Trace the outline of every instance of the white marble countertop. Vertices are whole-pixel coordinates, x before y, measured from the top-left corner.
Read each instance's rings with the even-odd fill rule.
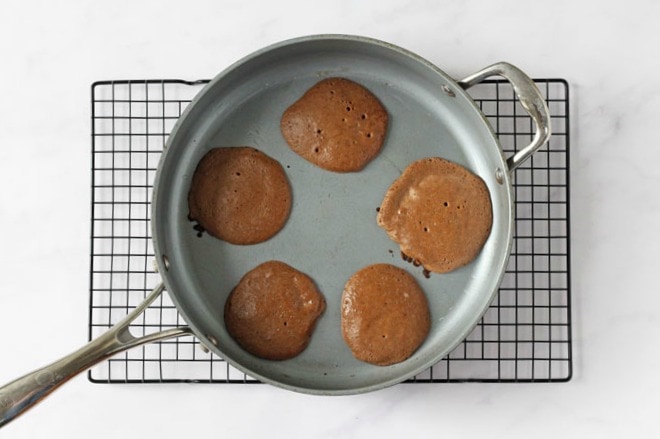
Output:
[[[659,318],[656,314],[660,299],[653,277],[660,267],[652,253],[660,246],[660,149],[653,134],[660,114],[660,95],[656,89],[660,60],[653,47],[660,41],[660,3],[651,1],[471,1],[381,0],[376,7],[355,1],[320,2],[284,0],[260,4],[253,1],[181,1],[45,2],[5,0],[0,7],[0,278],[0,382],[8,381],[72,350],[87,341],[88,314],[90,206],[90,84],[101,79],[176,77],[186,79],[209,77],[253,50],[286,38],[314,33],[345,33],[372,36],[417,52],[456,78],[503,59],[522,67],[530,76],[567,78],[571,87],[571,203],[574,378],[566,384],[456,384],[402,385],[360,396],[327,398],[295,394],[267,386],[169,385],[93,385],[80,376],[2,431],[2,437],[254,437],[259,434],[271,437],[364,437],[368,436],[453,437],[649,437],[660,425],[658,415],[660,384]]]

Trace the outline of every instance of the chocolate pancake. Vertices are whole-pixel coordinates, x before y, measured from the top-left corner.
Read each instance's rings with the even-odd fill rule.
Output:
[[[341,322],[343,338],[357,359],[373,364],[383,366],[398,363],[410,357],[426,338],[430,328],[430,314],[426,297],[414,278],[404,270],[389,264],[376,264],[364,268],[353,275],[346,284],[342,296],[342,313]]]
[[[282,360],[294,357],[301,353],[308,344],[317,320],[325,309],[325,300],[309,277],[303,273],[282,262],[276,261],[269,261],[259,265],[243,276],[226,301],[224,312],[225,325],[230,335],[247,351],[261,358],[272,360]]]
[[[292,200],[291,189],[284,170],[278,162],[259,150],[249,147],[223,147],[210,150],[200,161],[194,173],[188,197],[189,211],[189,219],[197,221],[200,227],[211,235],[231,243],[244,245],[262,242],[274,236],[285,224],[290,212]]]
[[[462,166],[441,158],[427,158],[411,163],[387,191],[377,216],[377,223],[388,233],[389,237],[400,245],[401,252],[411,259],[420,263],[429,271],[441,273],[448,272],[471,262],[479,253],[490,233],[492,225],[492,207],[489,191],[483,180]]]
[[[339,78],[330,78],[321,81],[308,90],[303,96],[286,110],[281,119],[281,131],[286,141],[295,152],[307,160],[324,169],[337,172],[352,172],[360,170],[377,155],[383,144],[387,130],[388,116],[384,107],[372,93],[361,85],[347,79]]]

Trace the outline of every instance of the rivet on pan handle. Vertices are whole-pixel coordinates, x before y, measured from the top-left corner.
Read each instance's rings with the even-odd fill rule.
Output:
[[[551,131],[549,110],[543,97],[531,78],[515,66],[505,62],[501,62],[492,65],[465,78],[457,83],[465,90],[491,76],[501,76],[510,82],[517,97],[523,107],[534,121],[536,128],[535,135],[530,144],[507,159],[507,165],[511,173],[521,164],[548,141]]]
[[[187,327],[174,328],[141,337],[134,337],[129,331],[129,325],[164,291],[164,285],[160,284],[149,294],[141,304],[108,331],[71,354],[60,359],[49,365],[25,375],[11,382],[0,388],[0,427],[8,423],[30,408],[35,405],[69,379],[91,367],[95,364],[118,353],[143,344],[192,334],[192,330]]]

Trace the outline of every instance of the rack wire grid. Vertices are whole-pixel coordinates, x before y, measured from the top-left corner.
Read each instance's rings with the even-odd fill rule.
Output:
[[[512,251],[498,295],[470,335],[444,359],[407,382],[412,383],[471,382],[549,382],[568,381],[572,374],[569,227],[569,85],[563,79],[536,79],[550,109],[553,134],[549,144],[526,161],[513,175],[515,198],[515,229]],[[161,279],[152,269],[154,257],[149,223],[152,183],[167,136],[184,109],[208,81],[156,80],[118,80],[95,82],[92,86],[92,201],[89,339],[99,335],[137,306]],[[206,350],[191,336],[140,347],[118,355],[93,368],[87,376],[91,381],[101,383],[202,382],[211,383],[258,383]],[[489,80],[471,88],[469,92],[493,127],[507,155],[528,144],[533,136],[533,123],[517,101],[511,86],[506,81]],[[167,295],[161,295],[131,327],[132,333],[138,336],[185,324]]]

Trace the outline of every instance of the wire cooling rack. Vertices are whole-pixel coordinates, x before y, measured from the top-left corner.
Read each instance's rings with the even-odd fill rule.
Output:
[[[566,81],[559,79],[537,79],[536,83],[545,97],[551,113],[553,134],[548,146],[536,153],[514,173],[515,205],[515,230],[512,252],[500,290],[489,309],[469,336],[443,360],[407,382],[447,382],[470,381],[523,382],[568,381],[572,373],[569,228],[569,89]],[[89,337],[94,338],[118,321],[143,300],[161,278],[151,269],[154,256],[149,225],[151,190],[159,158],[168,134],[186,106],[208,81],[154,80],[98,81],[92,85],[92,208]],[[191,336],[144,346],[116,356],[92,369],[88,375],[90,381],[102,383],[204,382],[219,383],[253,383],[257,382],[206,350]],[[490,80],[470,88],[470,93],[494,128],[507,154],[529,143],[533,134],[532,122],[516,100],[510,85],[505,81]],[[185,324],[167,295],[162,295],[130,328],[136,336]]]

